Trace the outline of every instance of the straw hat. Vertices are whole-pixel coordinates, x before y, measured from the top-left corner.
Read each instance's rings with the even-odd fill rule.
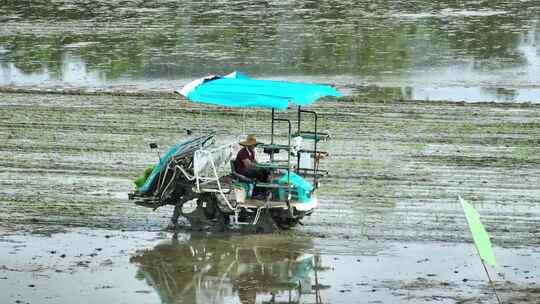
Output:
[[[255,146],[257,143],[256,136],[254,134],[250,134],[248,135],[247,136],[245,141],[243,141],[239,142],[240,145],[245,146]]]

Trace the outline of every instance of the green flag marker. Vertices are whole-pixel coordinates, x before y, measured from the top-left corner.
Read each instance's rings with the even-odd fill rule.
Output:
[[[481,222],[479,213],[477,211],[471,204],[459,197],[461,203],[470,229],[476,246],[481,259],[493,267],[496,267],[497,265],[489,236]]]

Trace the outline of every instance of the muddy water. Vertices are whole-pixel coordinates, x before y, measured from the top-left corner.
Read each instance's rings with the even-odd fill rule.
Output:
[[[192,78],[207,74],[224,73],[237,69],[254,76],[330,83],[334,83],[345,92],[368,99],[384,100],[523,101],[537,102],[540,98],[539,16],[540,7],[536,1],[406,1],[387,1],[383,3],[368,1],[205,1],[84,1],[24,2],[7,0],[0,3],[0,86],[9,86],[64,90],[69,87],[97,90],[149,90],[168,91]]]
[[[79,300],[83,297],[91,302],[140,303],[354,303],[411,303],[426,302],[449,303],[492,303],[495,298],[485,279],[471,244],[453,245],[437,243],[399,243],[365,241],[354,255],[335,254],[310,237],[263,235],[203,235],[196,233],[184,233],[180,234],[77,229],[62,232],[36,229],[31,236],[20,231],[0,236],[0,249],[5,253],[0,258],[0,298],[3,303],[68,303]],[[538,301],[538,287],[535,283],[539,275],[540,251],[495,248],[501,265],[498,274],[491,274],[501,278],[497,286],[500,296],[509,303],[530,303]],[[50,236],[42,235],[46,232],[54,233]]]

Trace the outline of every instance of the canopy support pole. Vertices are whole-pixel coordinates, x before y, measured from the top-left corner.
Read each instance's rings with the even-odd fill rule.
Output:
[[[298,106],[297,120],[297,130],[296,134],[298,134],[298,136],[301,136],[301,106]],[[296,173],[299,174],[300,170],[300,153],[301,152],[297,151],[297,164]],[[301,148],[302,147],[299,147],[299,151]]]
[[[315,188],[317,188],[318,180],[318,165],[320,154],[317,149],[319,137],[318,134],[318,116],[316,112],[314,111],[305,110],[299,109],[299,112],[304,112],[302,113],[312,114],[314,117],[314,153],[313,158],[314,156],[313,164],[314,180],[314,184]]]
[[[276,118],[275,117],[275,110],[276,109],[272,108],[271,131],[271,143],[273,146],[274,142],[274,127]],[[274,160],[274,155],[273,150],[271,154],[270,152],[270,161],[273,162]]]
[[[275,115],[275,110],[276,109],[272,108],[272,112],[271,129],[271,144],[275,143],[274,142],[274,131]]]
[[[291,216],[292,217],[294,216],[293,211],[293,210],[290,203],[292,197],[290,180],[291,164],[291,156],[290,151],[291,147],[292,125],[291,120],[282,118],[275,118],[273,117],[272,121],[280,121],[287,122],[288,124],[288,144],[289,150],[287,151],[288,157],[288,168],[287,177],[288,175],[287,182],[287,198],[286,200],[287,206]]]

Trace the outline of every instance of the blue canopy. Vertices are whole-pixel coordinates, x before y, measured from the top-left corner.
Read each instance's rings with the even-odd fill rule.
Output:
[[[191,101],[224,106],[239,107],[260,107],[267,108],[284,109],[288,108],[290,103],[300,106],[308,105],[325,96],[330,96],[339,97],[343,95],[333,87],[326,85],[311,84],[292,82],[252,79],[238,72],[234,72],[225,76],[209,76],[190,82],[177,92],[185,96]]]

